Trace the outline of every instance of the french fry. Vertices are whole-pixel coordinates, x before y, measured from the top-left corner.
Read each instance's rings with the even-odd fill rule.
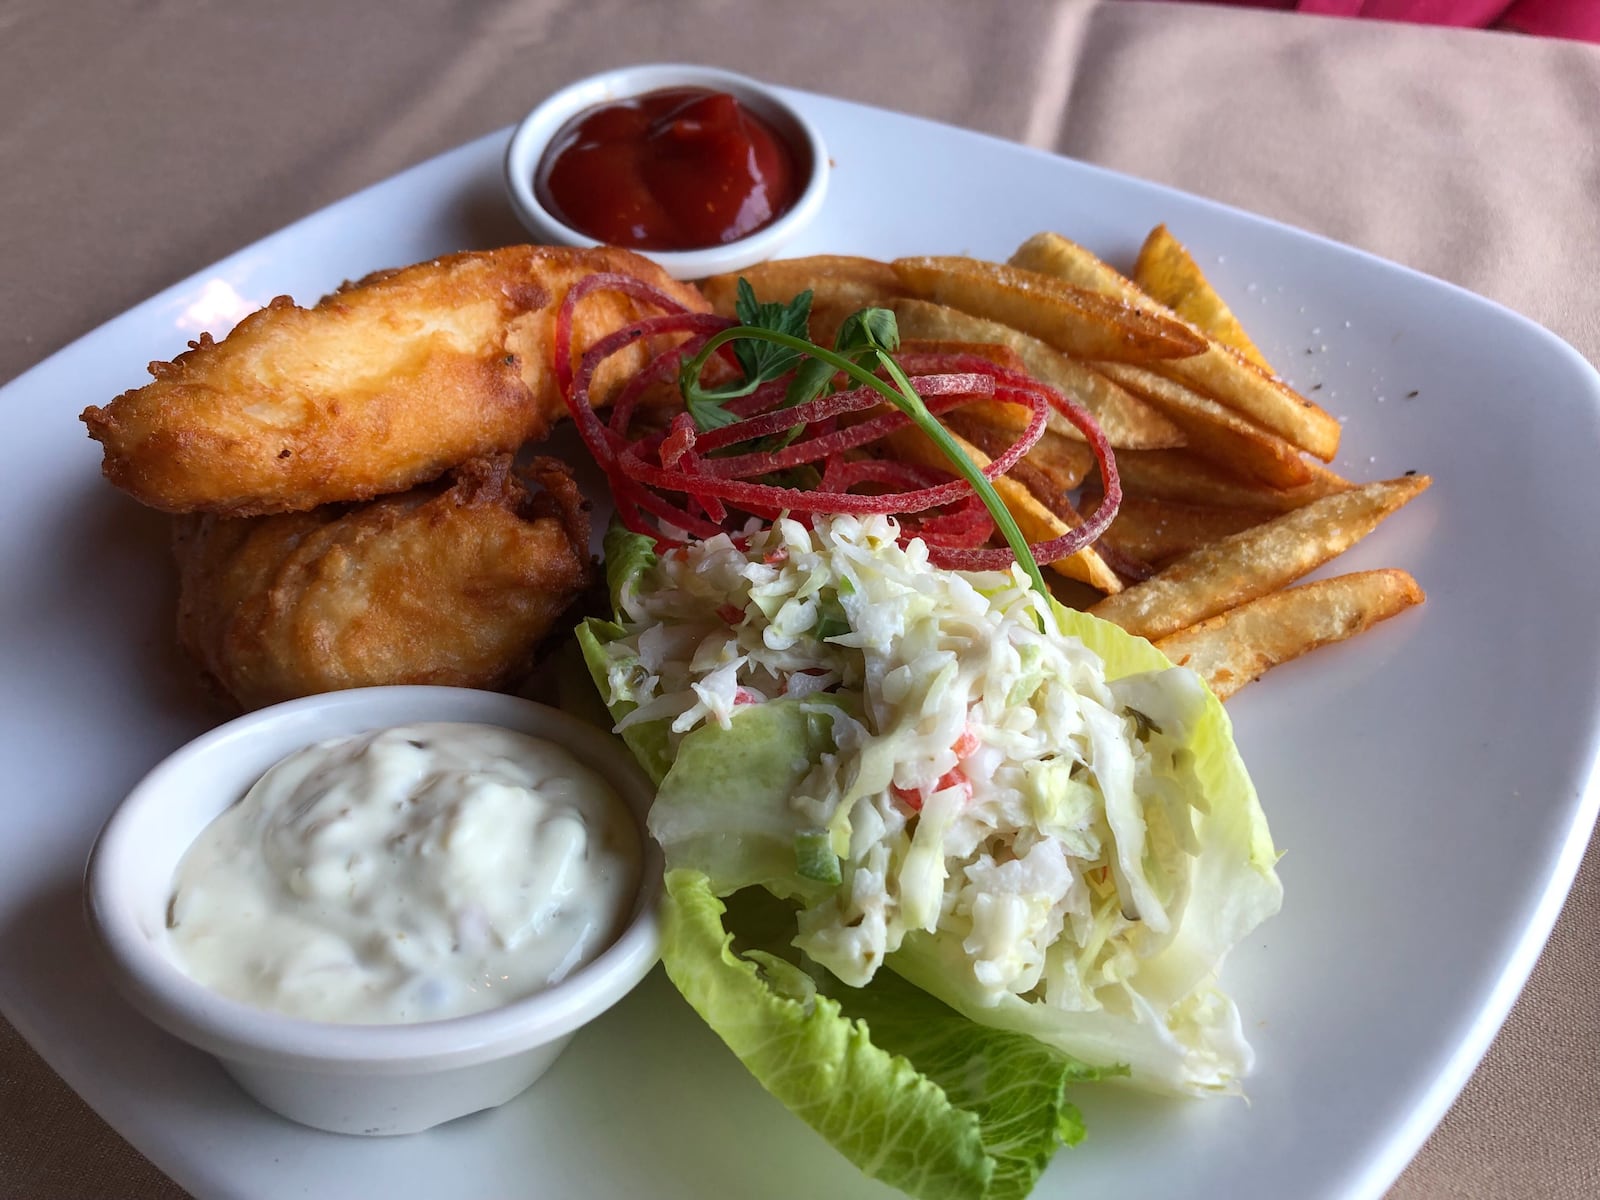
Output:
[[[1280,489],[1236,476],[1187,450],[1118,451],[1116,460],[1125,494],[1148,499],[1241,508],[1260,507],[1282,512],[1298,508],[1317,499],[1348,489],[1352,485],[1330,470],[1308,461],[1312,476],[1310,482],[1292,489]]]
[[[1301,396],[1281,380],[1256,367],[1230,348],[1214,342],[1212,349],[1181,369],[1171,369],[1170,376],[1211,394],[1230,407],[1328,463],[1336,456],[1342,431],[1337,420],[1313,402]]]
[[[900,351],[910,354],[950,355],[970,355],[1007,370],[1027,374],[1026,366],[1011,347],[1003,343],[904,336],[900,343]],[[996,407],[1013,410],[1020,416],[1020,427],[1025,428],[1031,415],[1019,405],[1010,405],[996,402]]]
[[[1149,304],[1153,298],[1144,295],[1130,279],[1082,246],[1056,233],[1040,232],[1022,243],[1007,262],[1011,265],[1053,276],[1075,286],[1101,294]]]
[[[1084,442],[1071,440],[1047,428],[1024,459],[1050,479],[1053,487],[1060,492],[1069,492],[1080,486],[1095,466],[1093,453]],[[998,456],[990,445],[1009,446],[1023,429],[1013,422],[1015,407],[981,399],[961,407],[943,419],[992,457]]]
[[[1008,473],[1008,477],[1025,487],[1034,498],[1069,527],[1076,528],[1085,520],[1070,496],[1094,461],[1091,454],[1077,443],[1062,441],[1063,446],[1078,452],[1064,463],[1040,452],[1051,435],[1047,432]],[[1014,432],[1000,430],[971,415],[973,406],[967,406],[944,417],[950,429],[992,459],[1004,453],[1014,440]],[[1094,544],[1095,553],[1124,581],[1146,579],[1156,572],[1148,562],[1117,545],[1106,535]],[[1072,606],[1087,608],[1100,598],[1098,594],[1082,597],[1082,603]],[[1085,492],[1085,496],[1097,510],[1104,497]],[[1059,600],[1072,604],[1058,584],[1055,590]]]
[[[1352,482],[1344,478],[1330,468],[1314,460],[1304,460],[1312,475],[1311,482],[1307,486],[1308,490],[1315,491],[1318,496],[1348,489],[1353,486]]]
[[[1245,419],[1215,401],[1155,372],[1128,364],[1106,363],[1097,365],[1108,377],[1156,407],[1183,430],[1190,449],[1200,456],[1222,464],[1236,474],[1247,476],[1277,488],[1293,488],[1311,481],[1311,471],[1295,446]]]
[[[895,312],[905,352],[970,355],[1029,374],[1078,401],[1098,422],[1114,449],[1124,492],[1122,509],[1099,545],[1047,565],[1089,610],[1153,641],[1177,662],[1194,667],[1223,699],[1280,662],[1356,633],[1424,599],[1420,588],[1403,570],[1370,571],[1297,587],[1286,587],[1351,546],[1430,484],[1421,475],[1356,487],[1301,451],[1330,458],[1338,443],[1338,422],[1275,378],[1237,319],[1180,243],[1161,225],[1146,238],[1132,282],[1064,237],[1043,233],[1023,244],[1008,266],[945,256],[887,262],[836,255],[764,263],[744,272],[761,301],[785,301],[808,288],[813,294],[811,337],[830,345],[846,316],[869,305]],[[1028,541],[1048,541],[1082,524],[1076,493],[1091,507],[1098,500],[1094,458],[1080,431],[1055,411],[1043,436],[996,487]],[[1023,407],[980,398],[946,414],[945,425],[976,464],[984,467],[1014,441],[1031,419]],[[906,462],[949,470],[947,459],[913,427],[885,437],[877,451]],[[737,276],[727,274],[702,284],[717,310],[732,314]]]
[[[1004,344],[1016,352],[1030,375],[1073,399],[1090,412],[1114,449],[1154,449],[1182,447],[1185,437],[1175,424],[1094,369],[1071,359],[1040,340],[1007,325],[949,307],[913,298],[898,298],[886,305],[896,314],[902,336]],[[1067,419],[1052,411],[1049,429],[1081,442],[1085,438]],[[1021,410],[1009,407],[1025,425]]]
[[[1160,372],[1194,387],[1288,441],[1328,462],[1336,455],[1341,431],[1338,422],[1321,408],[1223,343],[1206,339],[1200,331],[1184,323],[1183,328],[1205,344],[1200,352],[1159,364]],[[1055,233],[1040,233],[1024,243],[1010,259],[1010,265],[1051,276],[1079,288],[1093,289],[1104,296],[1155,309],[1176,322],[1177,318],[1163,306],[1157,305],[1130,281],[1082,247]]]
[[[1098,604],[1090,611],[1136,635],[1155,641],[1285,586],[1342,553],[1372,531],[1382,520],[1425,490],[1431,481],[1424,475],[1360,485],[1193,551],[1154,576]]]
[[[709,277],[698,285],[717,314],[733,317],[738,278],[746,277],[760,302],[786,302],[808,288],[814,292],[814,304],[848,306],[850,312],[880,304],[904,291],[889,263],[857,256],[819,255],[799,258],[770,260],[735,272]]]
[[[1009,476],[994,479],[994,486],[1029,542],[1047,541],[1062,536],[1072,527],[1032,495],[1024,485]],[[1068,578],[1082,581],[1107,594],[1118,592],[1123,584],[1091,545],[1073,555],[1047,564],[1056,572]],[[887,436],[882,443],[900,460],[948,471],[951,466],[941,451],[918,429],[907,426]],[[953,434],[962,448],[981,469],[992,460],[976,446]]]
[[[900,259],[892,264],[905,293],[1007,324],[1077,358],[1140,363],[1198,354],[1207,349],[1205,339],[1170,316],[1156,313],[1157,305],[1140,295],[1136,301],[1099,294],[1032,271],[960,257],[916,257]]]
[[[813,343],[830,348],[835,344],[840,327],[852,315],[862,307],[848,300],[836,300],[832,298],[824,298],[820,300],[814,299],[808,323],[808,334]]]
[[[1082,484],[1094,463],[1093,455],[1083,444],[1069,441],[1047,430],[1027,453],[1019,467],[1025,464],[1031,467],[1049,491],[1050,497],[1040,494],[1040,490],[1029,484],[1031,491],[1049,506],[1051,497],[1064,497]],[[981,450],[991,459],[999,456],[1016,438],[1016,432],[986,420],[985,415],[976,411],[990,402],[977,402],[947,414],[942,419],[950,429]]]
[[[1424,600],[1424,592],[1409,574],[1399,569],[1383,569],[1340,576],[1267,595],[1157,641],[1156,646],[1176,664],[1196,670],[1220,699],[1226,699],[1273,667],[1320,647],[1346,639]]]
[[[1101,540],[1121,552],[1159,569],[1175,559],[1228,536],[1256,526],[1279,515],[1269,509],[1228,507],[1150,500],[1124,495],[1114,520]]]
[[[1258,367],[1270,374],[1275,373],[1226,303],[1212,286],[1186,248],[1161,224],[1154,228],[1143,243],[1136,262],[1132,280],[1146,294],[1213,339],[1233,348]]]

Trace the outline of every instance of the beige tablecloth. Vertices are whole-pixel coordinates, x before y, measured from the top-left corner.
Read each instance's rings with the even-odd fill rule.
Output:
[[[1450,279],[1521,310],[1600,360],[1600,307],[1593,281],[1600,235],[1600,48],[1502,35],[1327,20],[1260,11],[1124,3],[810,0],[803,4],[501,0],[332,5],[313,0],[250,4],[156,2],[87,6],[7,0],[0,13],[0,382],[150,294],[297,217],[448,147],[512,121],[543,94],[581,74],[630,61],[696,59],[1029,142],[1260,211]],[[1511,1020],[1456,1106],[1394,1190],[1397,1197],[1535,1197],[1568,1200],[1600,1196],[1600,856],[1592,847],[1562,919]],[[0,1197],[174,1197],[182,1194],[87,1110],[4,1023],[0,1023]]]

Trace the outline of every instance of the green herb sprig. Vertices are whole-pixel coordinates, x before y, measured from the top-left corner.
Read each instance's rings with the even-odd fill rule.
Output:
[[[1047,600],[1052,595],[1017,523],[993,485],[921,399],[893,356],[901,343],[895,313],[881,308],[864,308],[842,323],[831,350],[811,341],[807,335],[813,294],[806,290],[787,304],[759,303],[748,281],[738,280],[735,312],[740,324],[715,334],[680,370],[680,387],[689,415],[703,432],[722,427],[739,419],[725,405],[793,372],[783,405],[796,406],[830,393],[840,371],[858,384],[873,389],[910,418],[913,424],[929,437],[951,463],[956,473],[972,486],[1034,587]],[[709,389],[700,382],[705,365],[722,346],[730,344],[743,378]]]

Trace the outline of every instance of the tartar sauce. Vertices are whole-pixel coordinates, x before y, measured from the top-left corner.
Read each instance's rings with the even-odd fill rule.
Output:
[[[551,986],[603,951],[622,931],[637,891],[641,857],[638,827],[623,802],[603,779],[556,744],[506,729],[472,724],[422,723],[318,743],[283,759],[203,832],[178,866],[167,921],[183,966],[195,979],[234,999],[305,1018],[347,1023],[405,1023],[447,1018],[497,1007]]]

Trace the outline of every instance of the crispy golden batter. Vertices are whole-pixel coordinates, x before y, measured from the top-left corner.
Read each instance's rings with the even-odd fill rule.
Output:
[[[317,692],[379,684],[424,683],[493,688],[511,684],[528,669],[534,649],[590,580],[587,509],[566,466],[553,459],[538,459],[527,470],[545,490],[534,494],[513,472],[510,455],[464,463],[448,488],[436,485],[358,505],[256,518],[221,518],[207,513],[177,518],[174,546],[180,573],[178,640],[222,690],[247,709]]]
[[[148,505],[170,512],[206,511],[235,516],[297,511],[404,490],[474,456],[510,451],[543,434],[564,411],[553,373],[554,323],[559,304],[574,281],[600,270],[644,278],[695,311],[708,308],[696,288],[670,280],[657,266],[626,250],[519,247],[457,255],[369,276],[303,310],[283,296],[245,319],[220,343],[205,335],[172,362],[149,364],[155,381],[81,414],[92,437],[104,446],[103,472],[111,481]],[[645,308],[613,292],[588,297],[578,308],[573,344],[580,349],[640,315]],[[609,360],[594,394],[643,365],[644,346]]]

